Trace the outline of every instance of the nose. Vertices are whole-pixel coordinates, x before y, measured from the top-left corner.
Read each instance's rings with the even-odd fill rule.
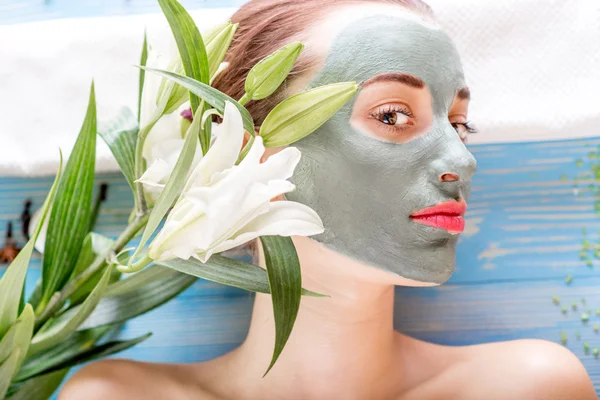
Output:
[[[453,198],[457,198],[461,197],[467,199],[469,195],[471,179],[476,169],[476,160],[459,138],[454,130],[447,135],[436,153],[436,158],[430,165],[431,178],[442,192],[447,196]]]
[[[460,178],[458,174],[451,172],[444,172],[440,177],[440,182],[455,182],[460,180]]]

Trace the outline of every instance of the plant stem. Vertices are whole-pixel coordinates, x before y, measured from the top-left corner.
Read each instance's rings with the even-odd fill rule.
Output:
[[[47,305],[36,319],[35,326],[36,331],[61,308],[69,298],[74,293],[93,276],[105,266],[106,260],[111,254],[120,252],[127,244],[147,223],[149,218],[149,214],[138,217],[130,224],[126,228],[117,239],[111,249],[95,258],[91,265],[64,286],[60,292],[57,292],[52,296]]]
[[[245,106],[251,99],[248,93],[244,93],[244,94],[238,101],[239,104],[243,106]]]
[[[150,122],[139,131],[136,144],[135,165],[135,192],[134,190],[136,212],[139,218],[147,213],[147,207],[143,185],[139,180],[143,174],[145,169],[145,161],[143,155],[144,143],[149,133],[157,122],[159,118],[153,118]]]
[[[147,255],[141,259],[130,266],[119,266],[118,269],[120,272],[127,273],[133,273],[139,271],[154,261],[154,260]]]

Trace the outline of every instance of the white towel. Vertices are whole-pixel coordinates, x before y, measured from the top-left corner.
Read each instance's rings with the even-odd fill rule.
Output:
[[[0,26],[0,142],[0,176],[34,176],[55,174],[58,166],[59,147],[67,157],[73,145],[85,115],[91,81],[95,81],[98,120],[110,118],[124,105],[137,110],[138,68],[145,29],[152,46],[166,56],[176,51],[175,41],[163,14],[69,19]],[[190,13],[202,31],[227,20],[236,9],[206,9]],[[99,172],[117,171],[118,167],[106,145],[98,138],[96,170]]]
[[[481,130],[470,138],[470,143],[509,142],[551,140],[581,137],[600,136],[600,0],[512,0],[492,1],[470,0],[425,0],[433,7],[443,27],[455,41],[462,59],[467,82],[473,92],[469,116]]]
[[[543,140],[600,135],[600,3],[596,0],[506,0],[499,2],[484,2],[480,0],[429,0],[438,19],[458,45],[473,98],[469,117],[481,131],[470,139],[472,143]],[[51,174],[56,172],[59,146],[67,154],[72,146],[84,116],[90,81],[95,78],[99,118],[109,117],[124,105],[136,108],[138,70],[131,66],[138,63],[144,28],[157,48],[173,49],[171,35],[163,15],[156,15],[58,20],[0,27],[0,161],[0,176],[13,175],[27,176]],[[204,29],[228,19],[233,9],[209,9],[191,12],[200,28]],[[116,171],[117,166],[106,147],[99,143],[97,171]]]

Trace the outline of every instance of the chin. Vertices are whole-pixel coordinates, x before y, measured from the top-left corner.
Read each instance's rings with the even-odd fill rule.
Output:
[[[320,242],[322,246],[344,257],[347,271],[354,270],[357,276],[382,283],[403,286],[436,286],[446,282],[451,276],[455,269],[457,234],[450,237],[430,238],[411,241],[411,245],[394,243],[385,243],[381,239],[361,246],[341,246],[334,242]]]
[[[458,240],[458,236],[454,235],[452,237],[440,238],[428,241],[421,241],[411,246],[402,246],[396,247],[388,259],[379,259],[378,267],[391,272],[399,277],[431,286],[445,283],[452,275],[455,269],[456,257],[456,245]]]

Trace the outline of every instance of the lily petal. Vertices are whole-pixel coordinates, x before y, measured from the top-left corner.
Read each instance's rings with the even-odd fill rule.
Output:
[[[216,134],[217,138],[210,150],[199,164],[197,168],[192,175],[193,185],[205,185],[209,183],[211,177],[216,173],[221,172],[235,165],[241,149],[243,142],[244,133],[242,117],[238,109],[230,102],[226,102],[224,114],[223,122],[216,127]]]
[[[289,147],[273,155],[258,167],[260,179],[259,180],[263,182],[274,179],[288,179],[293,176],[294,171],[301,158],[301,153],[296,147]]]
[[[179,109],[172,113],[162,116],[150,131],[144,144],[143,157],[147,160],[151,160],[161,157],[156,157],[154,153],[158,145],[159,148],[164,142],[174,140],[183,140],[181,132],[181,118]],[[185,105],[180,108],[186,107]]]
[[[242,168],[246,168],[250,165],[256,165],[260,164],[260,162],[265,151],[263,140],[260,136],[256,136],[252,145],[250,149],[244,158],[241,162],[239,166]]]
[[[162,79],[161,77],[156,74],[145,73],[144,85],[142,91],[142,97],[140,115],[140,126],[146,126],[150,121],[156,108],[156,100],[158,92]],[[150,48],[146,65],[155,68],[159,68],[163,69],[166,67],[166,63],[162,58],[160,54]]]
[[[251,222],[241,229],[230,239],[221,243],[212,249],[212,254],[219,253],[246,243],[261,236],[310,236],[322,233],[324,230],[323,224],[316,212],[309,207],[300,203],[288,201],[277,201],[270,204],[270,210],[266,213],[259,215]]]
[[[262,236],[268,235],[291,236],[310,236],[322,233],[324,232],[323,222],[315,211],[306,205],[297,202],[289,201],[276,201],[270,203],[270,208],[268,212],[259,216],[236,233],[236,238],[251,232],[255,232]]]
[[[161,159],[158,159],[151,165],[137,181],[146,185],[150,187],[164,188],[164,179],[169,176],[170,170],[168,163]]]

